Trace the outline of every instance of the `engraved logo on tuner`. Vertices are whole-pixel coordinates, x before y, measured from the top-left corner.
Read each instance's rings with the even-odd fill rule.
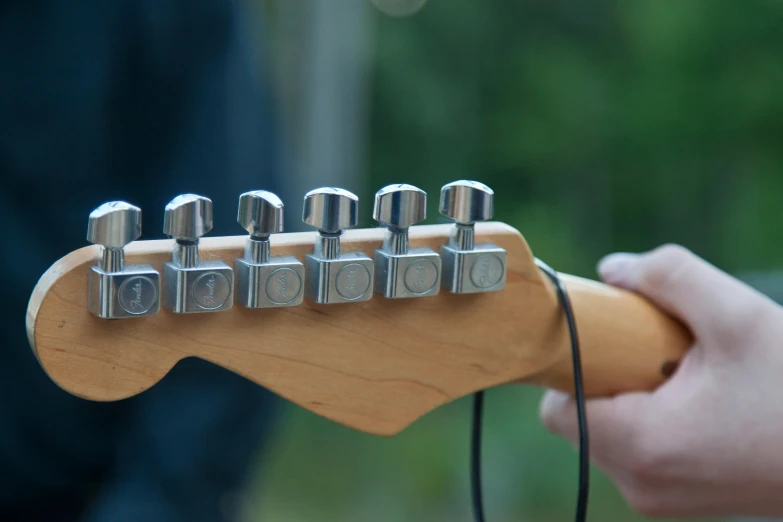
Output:
[[[437,281],[438,273],[438,269],[432,261],[428,259],[419,259],[410,264],[405,271],[404,278],[404,282],[407,289],[414,294],[419,294],[426,293],[434,287]]]
[[[476,287],[483,289],[489,288],[499,283],[503,276],[503,261],[494,254],[485,254],[478,257],[472,266],[470,274],[471,280]]]
[[[360,298],[368,289],[370,285],[370,274],[368,270],[364,265],[357,263],[351,263],[344,266],[338,273],[336,279],[336,290],[342,297],[348,300],[354,300]]]
[[[275,270],[268,276],[266,284],[266,294],[270,301],[279,305],[285,305],[297,298],[301,290],[302,284],[300,276],[294,269],[283,267]]]
[[[142,276],[136,276],[126,279],[121,285],[118,292],[119,304],[125,312],[134,315],[139,315],[148,312],[153,306],[157,300],[157,290],[154,284],[149,278]]]
[[[219,308],[225,303],[228,298],[230,292],[228,281],[225,276],[217,272],[206,272],[197,278],[193,286],[193,298],[197,305],[204,309],[211,310]]]

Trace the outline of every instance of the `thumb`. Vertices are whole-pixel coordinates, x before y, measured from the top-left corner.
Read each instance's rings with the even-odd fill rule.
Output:
[[[681,246],[665,245],[647,253],[639,254],[618,253],[609,255],[599,263],[598,271],[602,279],[607,283],[640,293],[687,324],[698,337],[728,334],[737,336],[754,327],[767,311],[774,308],[769,306],[770,300],[750,287],[713,266]]]

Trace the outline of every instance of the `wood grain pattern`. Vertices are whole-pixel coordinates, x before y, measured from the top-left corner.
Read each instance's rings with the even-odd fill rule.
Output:
[[[553,287],[535,265],[528,245],[515,229],[500,223],[477,223],[477,242],[494,242],[508,251],[507,286],[502,292],[458,296],[444,292],[429,298],[390,300],[377,296],[364,303],[319,305],[308,302],[293,308],[249,310],[237,305],[223,313],[177,315],[164,311],[152,317],[111,321],[98,319],[87,312],[87,271],[97,258],[98,248],[91,245],[63,257],[41,278],[31,298],[27,318],[28,339],[42,367],[58,385],[77,396],[98,401],[117,400],[137,394],[156,384],[181,358],[195,356],[221,365],[320,415],[364,432],[392,436],[426,413],[446,403],[476,391],[514,381],[569,390],[571,385],[571,357],[567,330]],[[689,334],[675,321],[636,295],[582,279],[564,276],[573,302],[581,340],[587,392],[591,397],[653,388],[665,380],[661,368],[680,359],[690,343]],[[126,248],[127,263],[149,263],[159,268],[170,258],[173,240],[135,242]],[[243,253],[245,236],[201,239],[201,259],[222,259],[230,264]],[[303,256],[312,250],[315,232],[272,235],[273,254]],[[345,231],[342,241],[343,251],[359,250],[370,253],[382,244],[382,228]],[[448,240],[450,225],[411,227],[410,245],[437,247]]]

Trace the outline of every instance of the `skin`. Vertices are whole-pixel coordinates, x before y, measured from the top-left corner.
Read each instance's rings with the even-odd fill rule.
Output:
[[[649,517],[746,516],[783,517],[783,348],[783,309],[768,298],[679,246],[667,245],[643,254],[612,253],[599,264],[599,273],[604,282],[638,292],[683,321],[693,332],[696,341],[671,379],[654,392],[625,394],[612,398],[587,401],[591,454],[595,464],[611,478],[631,507]],[[570,396],[549,390],[543,398],[540,411],[542,421],[550,431],[577,443],[576,406]]]

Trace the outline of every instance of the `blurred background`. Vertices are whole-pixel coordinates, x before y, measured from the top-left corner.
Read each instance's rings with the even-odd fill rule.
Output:
[[[263,0],[252,4],[265,36],[258,41],[281,113],[281,151],[290,229],[297,229],[302,193],[319,185],[336,184],[361,194],[363,224],[368,226],[372,193],[389,182],[409,182],[429,192],[429,222],[437,222],[437,195],[442,184],[461,178],[481,180],[496,190],[496,218],[519,228],[537,255],[559,270],[592,278],[599,257],[615,250],[638,251],[675,241],[776,296],[783,248],[774,238],[782,220],[779,200],[783,190],[783,4],[775,0],[653,0],[576,2],[571,0],[431,0],[410,17],[390,16],[378,8],[415,7],[422,2],[351,0]],[[268,451],[259,456],[253,486],[241,500],[245,521],[470,521],[468,470],[470,400],[463,399],[424,417],[396,438],[382,439],[353,432],[288,405]],[[485,457],[486,503],[489,521],[563,521],[572,519],[576,492],[576,454],[568,444],[549,435],[537,420],[538,390],[510,387],[487,393]],[[640,521],[600,472],[594,471],[589,520],[625,522]]]

